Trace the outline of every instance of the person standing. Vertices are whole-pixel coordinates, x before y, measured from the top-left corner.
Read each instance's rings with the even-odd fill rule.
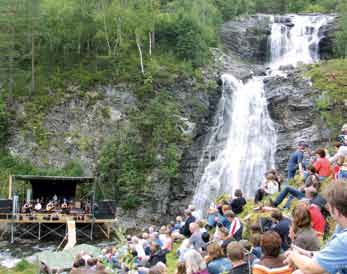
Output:
[[[303,164],[304,152],[307,147],[307,145],[305,142],[301,141],[302,142],[299,142],[297,150],[290,155],[288,162],[288,177],[287,175],[288,180],[294,178],[295,175],[297,170],[299,170],[301,176],[302,175],[303,177],[304,173]]]

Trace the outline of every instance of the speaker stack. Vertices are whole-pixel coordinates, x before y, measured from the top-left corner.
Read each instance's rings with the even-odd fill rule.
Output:
[[[0,219],[6,219],[6,215],[11,214],[12,214],[12,200],[8,199],[4,199],[6,200],[0,200]]]
[[[112,219],[115,217],[116,211],[116,202],[112,200],[103,200],[105,201],[101,201],[97,202],[97,205],[95,209],[95,217],[98,219]]]

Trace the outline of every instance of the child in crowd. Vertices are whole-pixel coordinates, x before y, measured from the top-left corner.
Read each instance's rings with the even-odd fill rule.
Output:
[[[260,188],[256,191],[255,196],[254,202],[257,204],[261,201],[262,201],[265,196],[268,195],[272,195],[278,192],[279,192],[279,184],[276,180],[276,178],[274,174],[270,172],[269,172],[265,174],[265,179],[262,184]]]
[[[234,200],[233,198],[230,204],[231,208],[231,210],[236,214],[240,214],[243,210],[243,209],[246,204],[246,200],[243,196],[241,189],[236,189],[234,193]]]

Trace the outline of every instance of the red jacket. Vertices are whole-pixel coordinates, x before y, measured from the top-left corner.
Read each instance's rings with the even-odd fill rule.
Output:
[[[312,203],[308,209],[310,213],[312,224],[312,229],[316,231],[319,236],[322,236],[324,233],[326,222],[324,217],[321,212],[320,208],[317,205],[313,204]]]
[[[319,176],[322,176],[327,177],[331,175],[331,166],[329,160],[326,158],[319,158],[314,164],[314,168],[315,168]]]

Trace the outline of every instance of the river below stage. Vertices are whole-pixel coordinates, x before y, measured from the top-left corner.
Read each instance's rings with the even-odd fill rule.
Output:
[[[40,242],[31,240],[24,239],[12,244],[8,241],[0,241],[0,267],[13,268],[20,260],[25,259],[32,263],[36,262],[36,258],[35,254],[44,251],[55,251],[59,244],[55,241]],[[107,241],[94,241],[92,242],[84,241],[83,244],[88,244],[102,248],[115,244],[114,241],[109,240]]]

